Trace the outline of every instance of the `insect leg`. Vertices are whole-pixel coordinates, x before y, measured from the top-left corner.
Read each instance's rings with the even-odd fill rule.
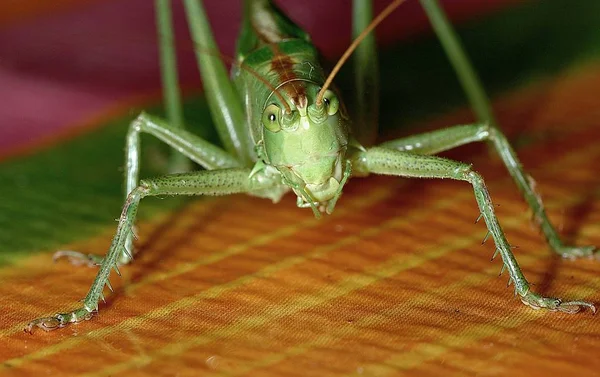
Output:
[[[575,258],[593,255],[596,248],[592,246],[580,247],[569,246],[563,243],[546,215],[540,196],[534,191],[534,183],[530,176],[523,171],[522,166],[516,154],[499,128],[495,119],[488,99],[478,77],[468,59],[460,42],[437,0],[420,0],[448,56],[479,120],[489,124],[489,134],[488,138],[502,158],[510,173],[534,213],[535,218],[543,232],[546,239],[554,251],[565,258]]]
[[[361,172],[417,178],[446,178],[467,181],[473,186],[475,197],[481,213],[494,240],[496,247],[509,274],[509,279],[515,284],[515,291],[524,303],[534,308],[543,308],[571,313],[575,313],[586,306],[595,311],[593,304],[581,301],[563,302],[559,299],[544,297],[532,291],[520,268],[494,212],[494,207],[482,177],[476,172],[471,169],[470,165],[434,156],[419,155],[380,147],[375,147],[357,153],[353,158],[354,168]]]
[[[202,3],[197,0],[185,0],[184,3],[191,35],[195,45],[196,57],[206,93],[207,99],[211,114],[221,141],[229,153],[235,156],[247,166],[251,166],[254,154],[254,144],[250,136],[240,99],[230,81],[224,65],[220,59],[220,55],[211,31]]]
[[[125,197],[137,187],[140,164],[140,133],[150,133],[167,144],[182,155],[207,169],[216,169],[240,167],[241,163],[222,149],[181,128],[175,127],[160,118],[142,112],[131,124],[126,139],[126,150],[125,163],[126,167],[125,180]],[[65,256],[72,264],[93,266],[102,263],[102,257],[94,254],[87,254],[75,251],[58,251],[54,256],[55,260]],[[119,264],[126,264],[130,262],[133,254],[133,241],[134,235],[131,231],[127,236],[122,252],[118,259]]]
[[[126,179],[125,190],[126,194],[132,191],[138,184],[138,177],[140,165],[140,133],[148,133],[156,137],[191,160],[208,170],[223,168],[241,167],[243,164],[234,157],[222,149],[184,129],[178,128],[173,126],[159,117],[142,112],[130,125],[126,139]]]
[[[280,186],[280,176],[258,172],[250,177],[251,169],[233,168],[205,171],[199,171],[170,175],[141,181],[139,186],[132,190],[128,196],[123,207],[116,233],[94,281],[83,301],[82,307],[70,312],[57,314],[51,317],[40,318],[29,323],[26,329],[30,333],[36,326],[46,330],[51,330],[62,327],[72,323],[90,319],[98,307],[98,303],[103,296],[103,291],[112,269],[117,270],[118,260],[122,253],[135,220],[139,202],[143,197],[166,195],[208,195],[213,196],[240,193],[250,193]]]
[[[465,144],[478,141],[487,141],[494,146],[532,211],[536,222],[542,231],[548,243],[555,252],[565,258],[573,258],[589,256],[593,255],[596,249],[594,246],[585,246],[579,247],[564,244],[547,216],[541,197],[534,189],[533,179],[525,172],[514,150],[502,132],[498,129],[486,124],[473,124],[457,126],[383,143],[381,146],[402,151],[408,151],[412,153],[428,155],[438,153]]]
[[[402,138],[389,141],[380,144],[379,146],[400,151],[404,151],[416,154],[427,155],[431,155],[455,148],[468,143],[487,140],[489,133],[489,126],[486,124],[469,124],[467,125],[460,125]]]
[[[497,128],[496,121],[488,98],[478,76],[475,71],[468,58],[456,33],[447,18],[442,8],[437,0],[419,0],[426,13],[450,61],[467,96],[472,107],[476,114],[479,121],[491,123],[492,127]]]
[[[377,51],[374,32],[371,32],[365,37],[357,48],[353,55],[353,60],[355,75],[355,107],[354,122],[355,126],[353,132],[356,139],[364,146],[370,146],[374,144],[377,137],[379,105],[379,75]],[[372,2],[363,0],[354,0],[353,5],[353,39],[358,37],[361,32],[368,27],[372,18]]]
[[[172,23],[171,0],[155,0],[157,33],[160,62],[160,67],[163,95],[167,118],[168,122],[174,127],[179,128],[184,128],[183,112],[178,80],[177,65],[177,60],[175,52],[175,42]],[[188,159],[180,153],[172,153],[169,163],[169,173],[183,172],[190,170],[191,165]]]

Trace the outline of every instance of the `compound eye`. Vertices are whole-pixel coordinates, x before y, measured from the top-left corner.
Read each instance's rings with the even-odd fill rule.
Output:
[[[337,97],[334,93],[334,92],[330,90],[326,90],[326,91],[323,97],[323,101],[325,104],[327,111],[328,115],[332,115],[336,114],[339,108],[339,101]]]
[[[263,125],[271,132],[277,132],[281,130],[281,125],[280,120],[281,110],[278,106],[274,104],[269,104],[266,108],[263,113],[262,118]]]

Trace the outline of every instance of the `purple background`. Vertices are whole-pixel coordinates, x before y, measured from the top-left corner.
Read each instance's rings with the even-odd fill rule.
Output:
[[[32,16],[11,24],[0,25],[0,155],[7,155],[16,148],[31,145],[38,139],[52,139],[101,115],[125,100],[143,94],[157,94],[160,88],[154,22],[153,0],[106,0],[72,5],[58,12]],[[350,42],[350,15],[349,0],[307,1],[277,1],[290,16],[307,30],[326,57],[333,59],[341,54]],[[409,0],[393,13],[377,30],[379,43],[384,46],[430,29],[428,23],[417,1]],[[232,56],[241,16],[239,0],[207,0],[206,5],[221,51]],[[180,78],[185,88],[198,88],[200,83],[193,58],[192,44],[188,39],[187,27],[182,9],[179,5],[174,11],[179,54]],[[474,17],[523,0],[455,0],[445,2],[448,13],[455,22]],[[380,11],[389,1],[375,1],[376,12]]]

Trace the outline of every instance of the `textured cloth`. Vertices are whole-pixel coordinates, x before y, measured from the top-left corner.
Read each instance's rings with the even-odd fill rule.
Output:
[[[120,268],[124,277],[111,276],[114,294],[106,290],[107,301],[92,320],[49,333],[23,334],[23,327],[33,318],[75,308],[93,280],[97,270],[50,262],[51,252],[59,248],[103,254],[109,245],[115,226],[111,219],[119,213],[122,141],[127,119],[119,123],[113,109],[100,122],[95,114],[87,123],[97,130],[45,149],[33,148],[0,161],[1,204],[0,327],[0,373],[8,375],[105,375],[388,376],[484,375],[493,376],[597,375],[600,368],[600,321],[588,312],[572,315],[532,310],[521,303],[506,286],[507,275],[498,278],[501,262],[489,262],[494,250],[492,239],[481,245],[486,230],[482,222],[475,224],[478,212],[471,187],[465,182],[402,179],[374,176],[350,180],[334,214],[317,221],[309,210],[295,209],[295,199],[288,195],[279,204],[240,195],[170,203],[168,211],[155,199],[142,201],[137,257],[132,265]],[[600,63],[594,59],[498,95],[493,107],[545,202],[550,217],[569,242],[600,245],[600,162]],[[499,159],[482,145],[474,145],[446,155],[472,163],[486,180],[502,226],[533,289],[546,295],[600,302],[600,261],[592,260],[568,261],[553,255],[531,222],[531,215]],[[425,121],[412,122],[413,130],[428,130],[471,121],[468,108],[461,108]],[[387,137],[400,136],[396,130]]]

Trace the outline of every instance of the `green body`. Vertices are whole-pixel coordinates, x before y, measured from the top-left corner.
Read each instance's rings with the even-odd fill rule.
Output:
[[[485,93],[445,15],[436,0],[420,0],[440,39],[481,123],[455,126],[437,131],[386,142],[370,148],[376,128],[377,97],[357,93],[358,106],[354,115],[360,127],[350,134],[351,123],[340,100],[332,90],[325,90],[322,104],[315,100],[326,78],[309,37],[267,0],[247,0],[232,84],[223,64],[215,54],[203,53],[217,48],[202,5],[198,0],[184,0],[191,32],[197,47],[197,59],[212,116],[223,146],[218,147],[187,131],[182,126],[176,78],[174,49],[168,45],[172,34],[169,17],[169,0],[155,0],[157,7],[163,80],[169,117],[168,121],[142,113],[131,125],[126,138],[126,198],[115,236],[105,257],[72,252],[59,252],[56,256],[65,256],[76,263],[101,264],[99,271],[80,309],[34,320],[27,325],[28,332],[35,327],[50,330],[91,318],[97,308],[112,271],[132,260],[134,223],[139,202],[143,197],[171,195],[223,195],[242,193],[278,200],[288,191],[295,191],[299,207],[311,207],[315,214],[332,212],[347,179],[351,176],[379,174],[419,178],[446,178],[464,181],[471,184],[479,210],[493,239],[509,278],[522,302],[532,307],[574,313],[585,307],[595,310],[594,305],[583,301],[564,302],[534,293],[522,272],[494,212],[494,207],[482,177],[467,164],[432,155],[471,142],[486,141],[496,150],[525,198],[551,248],[561,256],[571,258],[591,256],[596,252],[593,246],[579,247],[565,245],[548,219],[540,198],[506,138],[495,124]],[[168,175],[139,181],[140,133],[152,134],[207,170]],[[377,83],[376,50],[373,36],[368,36],[356,51],[356,76],[359,82]],[[365,0],[354,0],[354,35],[366,28],[371,18],[371,3]],[[360,90],[367,90],[370,86],[363,83]],[[403,0],[393,0],[396,7]]]
[[[237,65],[233,67],[232,77],[246,114],[246,123],[253,141],[260,166],[274,166],[282,176],[283,182],[294,190],[299,199],[299,205],[317,207],[331,212],[336,198],[341,194],[343,175],[350,168],[345,159],[348,144],[349,119],[346,114],[342,114],[343,107],[338,106],[335,113],[315,105],[315,99],[326,78],[319,60],[319,55],[307,34],[276,9],[269,1],[246,1],[243,22],[236,55]],[[273,126],[265,125],[271,116],[274,120]]]

